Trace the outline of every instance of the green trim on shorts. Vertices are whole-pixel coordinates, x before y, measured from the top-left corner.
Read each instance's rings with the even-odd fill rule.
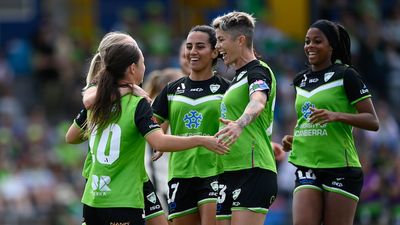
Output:
[[[316,186],[312,185],[302,185],[297,187],[296,187],[293,192],[294,193],[295,193],[301,189],[313,189],[319,191],[323,192],[322,191],[322,189]]]
[[[267,214],[268,210],[269,209],[258,207],[233,207],[232,206],[231,211],[251,211],[257,213]]]
[[[351,193],[345,191],[341,189],[336,188],[327,186],[328,185],[322,185],[322,186],[326,191],[336,193],[349,198],[354,200],[358,202],[359,201],[359,197]]]
[[[187,215],[192,214],[198,211],[198,208],[196,207],[194,208],[193,208],[180,212],[171,214],[168,216],[168,220],[170,220],[180,217]]]
[[[216,219],[219,220],[231,220],[231,217],[233,216],[229,215],[216,215]]]
[[[208,199],[204,199],[198,202],[197,205],[199,206],[209,203],[215,203],[217,202],[217,198],[206,198]]]
[[[148,215],[145,216],[145,220],[148,220],[154,218],[158,216],[163,215],[165,214],[163,210],[156,212],[152,214]]]

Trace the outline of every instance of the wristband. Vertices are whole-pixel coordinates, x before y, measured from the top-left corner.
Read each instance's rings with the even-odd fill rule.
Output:
[[[78,114],[75,119],[74,118],[76,124],[82,129],[85,127],[86,123],[85,124],[87,117],[87,112],[86,108],[83,108]]]

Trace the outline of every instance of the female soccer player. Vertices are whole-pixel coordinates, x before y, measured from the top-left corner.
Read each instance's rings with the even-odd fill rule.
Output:
[[[214,137],[206,136],[180,137],[163,134],[153,117],[149,103],[142,97],[135,96],[129,93],[122,96],[119,90],[120,86],[138,85],[142,82],[145,68],[143,55],[137,44],[133,38],[129,38],[126,43],[113,44],[99,53],[104,66],[98,75],[97,92],[93,105],[88,114],[87,130],[89,135],[89,144],[92,157],[92,163],[82,199],[84,206],[84,222],[89,225],[94,224],[126,223],[135,224],[143,224],[142,214],[144,205],[143,192],[143,184],[147,177],[144,168],[144,149],[146,140],[154,148],[160,151],[176,151],[202,145],[217,153],[222,154],[227,152],[227,148],[223,144],[218,144]]]
[[[363,175],[352,133],[353,127],[374,131],[378,130],[379,125],[369,91],[356,70],[351,65],[350,39],[345,27],[327,20],[318,20],[309,28],[305,37],[304,50],[310,64],[308,68],[297,75],[293,82],[296,93],[295,107],[297,114],[297,122],[293,135],[288,135],[283,138],[283,147],[287,150],[292,149],[288,160],[298,168],[295,173],[296,179],[296,185],[293,198],[293,221],[295,225],[352,225],[363,182]]]
[[[232,12],[212,20],[212,24],[216,31],[217,43],[216,48],[222,55],[225,64],[235,68],[236,74],[229,88],[222,99],[221,108],[221,117],[220,130],[216,135],[221,141],[229,146],[231,150],[230,154],[222,156],[223,172],[219,177],[219,194],[217,214],[218,224],[223,225],[233,224],[238,225],[264,225],[265,215],[276,197],[277,191],[277,179],[275,159],[271,142],[273,115],[276,92],[274,74],[267,64],[257,59],[253,50],[253,40],[255,20],[251,15],[243,12]]]
[[[184,77],[168,84],[155,100],[152,106],[155,114],[160,123],[168,122],[171,129],[171,134],[182,136],[205,135],[214,135],[218,130],[218,120],[220,112],[220,102],[228,86],[228,82],[218,75],[214,75],[213,67],[219,54],[215,48],[216,42],[215,31],[211,26],[201,25],[192,28],[187,37],[185,47],[185,56],[190,68],[190,73],[188,77]],[[218,185],[216,176],[220,173],[220,162],[216,154],[206,150],[204,147],[199,146],[185,151],[171,153],[169,163],[169,218],[176,225],[196,224],[211,225],[216,224],[215,217]]]

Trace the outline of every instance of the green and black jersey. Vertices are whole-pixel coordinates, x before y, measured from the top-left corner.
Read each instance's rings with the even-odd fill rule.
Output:
[[[144,136],[155,130],[160,128],[152,116],[152,111],[150,105],[145,99],[129,94],[121,98],[122,113],[118,121],[107,126],[104,130],[98,131],[93,131],[89,138],[89,142],[91,158],[91,163],[87,181],[82,199],[82,203],[93,207],[100,208],[126,207],[131,208],[144,208],[143,187],[143,183],[148,179],[145,171],[144,162],[145,140]]]
[[[297,123],[294,132],[294,139],[292,145],[292,150],[290,154],[289,161],[295,165],[315,168],[361,167],[355,146],[352,131],[352,126],[341,122],[332,122],[322,125],[309,123],[309,117],[311,113],[310,107],[314,107],[320,109],[324,109],[335,112],[352,113],[356,113],[355,103],[371,97],[369,91],[361,79],[358,73],[352,68],[342,64],[335,64],[321,71],[313,72],[308,70],[298,74],[294,81],[296,96],[295,106],[297,114]]]
[[[237,70],[231,85],[223,97],[221,105],[221,117],[230,120],[234,121],[240,118],[244,111],[250,101],[250,96],[257,91],[263,91],[267,96],[267,102],[264,109],[255,120],[245,127],[237,141],[230,147],[230,153],[221,156],[223,164],[224,171],[234,171],[257,167],[276,172],[276,167],[274,154],[272,149],[271,140],[273,121],[273,116],[276,93],[276,83],[274,75],[272,71],[266,63],[258,60],[254,60]],[[220,130],[224,127],[224,123],[220,123]]]
[[[202,81],[193,81],[188,77],[184,77],[168,84],[157,97],[152,105],[155,116],[162,121],[168,120],[172,134],[180,136],[207,135],[213,135],[218,131],[218,127],[220,112],[220,105],[222,97],[229,85],[229,82],[218,76],[213,76],[212,78]],[[202,147],[198,147],[184,151],[171,153],[169,161],[169,173],[168,180],[175,178],[187,178],[198,177],[202,178],[216,175],[221,172],[221,164],[218,155]]]

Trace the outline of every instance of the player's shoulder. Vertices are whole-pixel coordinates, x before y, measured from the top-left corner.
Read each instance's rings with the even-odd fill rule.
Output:
[[[230,82],[229,80],[225,78],[220,75],[216,75],[213,77],[215,77],[214,79],[216,80],[213,80],[219,84],[223,85],[224,86],[229,86]]]
[[[248,64],[247,72],[248,70],[249,74],[258,74],[264,76],[272,77],[273,75],[273,73],[271,69],[267,63],[261,60],[255,60]]]
[[[186,77],[182,77],[176,80],[169,82],[166,86],[166,87],[168,90],[168,92],[170,92],[177,89],[178,88],[182,87],[188,78],[188,77],[184,76]]]

